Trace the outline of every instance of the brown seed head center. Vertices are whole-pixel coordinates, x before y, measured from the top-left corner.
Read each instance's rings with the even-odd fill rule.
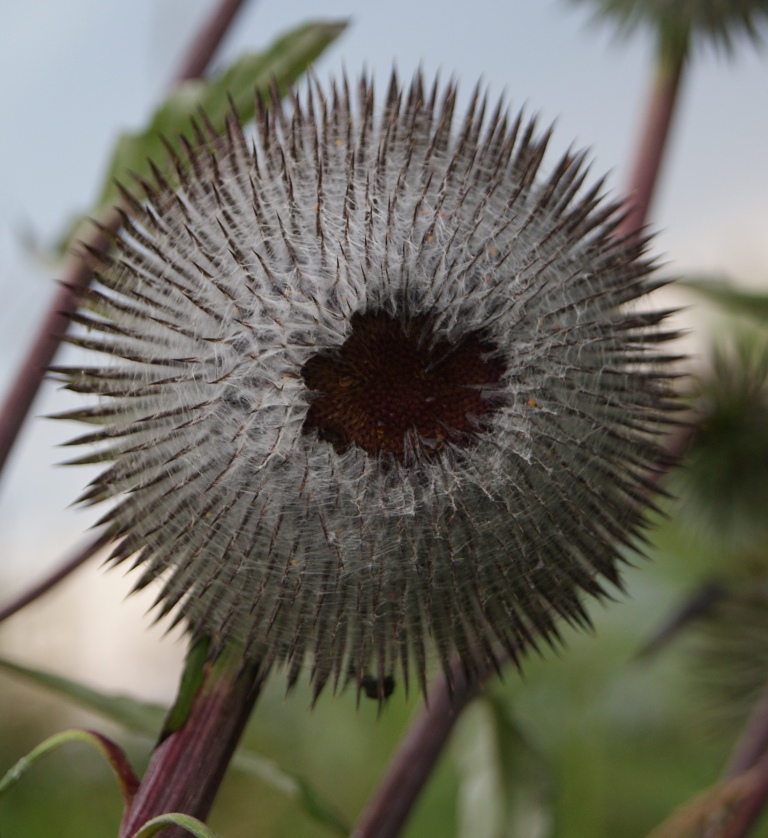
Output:
[[[427,323],[423,320],[413,321],[406,328],[400,321],[382,313],[370,313],[353,317],[351,335],[341,347],[331,352],[315,355],[303,366],[302,373],[306,386],[315,393],[304,424],[304,433],[316,430],[340,452],[355,443],[369,454],[388,453],[403,459],[407,437],[424,451],[433,451],[446,441],[465,445],[477,431],[477,422],[493,408],[487,397],[488,390],[495,389],[504,371],[502,360],[487,355],[495,348],[475,335],[470,335],[456,345],[444,341],[431,342]]]

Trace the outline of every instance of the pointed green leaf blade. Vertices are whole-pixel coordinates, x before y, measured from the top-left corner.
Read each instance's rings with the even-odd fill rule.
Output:
[[[763,325],[768,325],[768,295],[762,293],[742,290],[728,280],[716,277],[691,277],[680,281],[680,285],[687,288],[717,304],[731,313],[746,315],[754,319]]]
[[[126,727],[127,729],[154,737],[160,729],[167,710],[159,705],[139,701],[127,696],[102,693],[75,681],[59,675],[28,667],[0,658],[0,668],[19,676],[48,690],[70,699],[78,704]]]
[[[114,742],[101,734],[91,730],[79,729],[72,729],[51,736],[18,761],[0,780],[0,796],[13,785],[41,758],[62,745],[76,741],[81,741],[97,749],[111,766],[117,779],[125,804],[129,805],[138,788],[139,783],[123,750]]]
[[[133,838],[149,838],[159,833],[166,827],[172,825],[180,826],[196,838],[219,838],[204,823],[193,817],[182,813],[168,813],[153,818],[145,824],[134,834]]]
[[[202,638],[189,648],[176,699],[166,718],[161,735],[161,740],[182,726],[188,717],[194,698],[203,680],[203,674],[210,644],[208,638]]]

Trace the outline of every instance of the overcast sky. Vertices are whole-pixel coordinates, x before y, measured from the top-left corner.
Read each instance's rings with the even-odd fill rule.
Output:
[[[4,302],[0,312],[0,385],[4,386],[28,341],[31,328],[53,290],[54,268],[29,260],[20,241],[20,233],[31,233],[43,242],[55,239],[69,215],[86,210],[96,193],[106,158],[117,131],[138,128],[162,93],[185,44],[213,2],[199,0],[0,0],[0,285]],[[219,66],[244,50],[262,48],[283,30],[314,17],[351,20],[347,33],[315,67],[319,77],[368,68],[383,87],[395,63],[402,78],[408,79],[417,68],[459,80],[464,100],[481,77],[494,97],[503,94],[515,105],[540,113],[543,122],[557,122],[551,161],[569,145],[591,148],[596,175],[611,171],[610,187],[620,191],[643,106],[653,47],[647,33],[617,40],[608,26],[590,24],[586,10],[561,0],[475,0],[469,4],[444,0],[389,0],[377,3],[348,0],[250,0],[218,57]],[[675,271],[726,271],[749,283],[768,287],[768,52],[743,42],[730,60],[707,48],[697,50],[685,80],[675,133],[652,220],[659,233],[656,245]],[[51,465],[63,457],[53,446],[74,432],[35,418],[0,485],[0,557],[7,579],[50,565],[87,523],[83,513],[65,509],[83,485],[83,474]],[[37,415],[63,409],[62,395],[50,387],[34,407]]]

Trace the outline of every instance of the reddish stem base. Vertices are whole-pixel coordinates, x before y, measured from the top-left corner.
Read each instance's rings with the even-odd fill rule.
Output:
[[[142,781],[130,807],[126,809],[117,838],[130,838],[151,818],[170,812],[180,812],[204,820],[208,814],[227,767],[240,739],[262,685],[262,674],[258,666],[244,667],[231,678],[216,672],[216,665],[209,665],[204,682],[194,698],[188,717],[180,728],[169,735],[156,747]],[[161,831],[162,838],[188,838],[188,833],[182,828],[173,826]]]

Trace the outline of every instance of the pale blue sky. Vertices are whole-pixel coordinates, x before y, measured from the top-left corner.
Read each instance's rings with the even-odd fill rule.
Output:
[[[184,44],[211,3],[205,0],[0,0],[0,285],[5,301],[0,314],[0,387],[4,385],[23,350],[35,320],[53,289],[54,269],[29,260],[19,242],[19,231],[31,230],[43,241],[54,239],[68,215],[85,209],[94,195],[111,142],[120,129],[138,127],[160,95]],[[592,148],[595,174],[611,171],[610,187],[620,189],[643,106],[652,47],[645,32],[625,41],[612,37],[609,27],[589,25],[585,11],[562,0],[478,0],[463,4],[442,0],[389,0],[380,4],[350,0],[251,0],[221,52],[220,63],[246,49],[263,47],[282,30],[312,17],[351,18],[350,29],[315,69],[320,79],[345,67],[353,77],[365,65],[384,84],[394,60],[402,77],[408,78],[418,68],[458,78],[465,98],[481,76],[495,96],[504,92],[512,103],[540,113],[543,122],[557,121],[551,161],[570,144]],[[679,119],[652,221],[659,232],[656,246],[674,270],[726,270],[753,284],[768,284],[768,53],[743,43],[731,61],[708,49],[698,50],[685,82]],[[87,515],[66,508],[84,484],[84,473],[52,466],[63,454],[52,446],[75,433],[73,429],[33,419],[0,487],[0,583],[49,566],[86,525]],[[34,408],[37,415],[65,408],[66,400],[50,386]]]

